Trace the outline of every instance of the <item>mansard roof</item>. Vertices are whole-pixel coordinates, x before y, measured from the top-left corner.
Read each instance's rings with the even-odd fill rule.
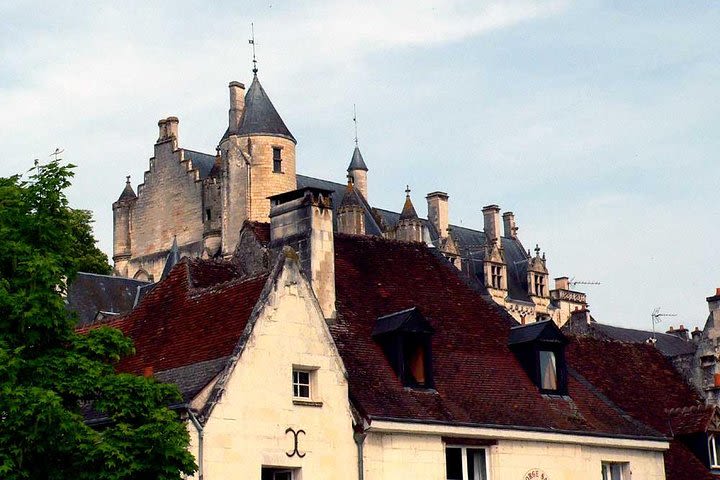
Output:
[[[287,127],[272,103],[258,79],[256,74],[245,96],[245,107],[237,135],[267,135],[284,137],[296,143],[296,140]],[[227,131],[223,138],[229,136]]]
[[[353,170],[363,170],[367,171],[368,169],[363,159],[362,155],[358,146],[356,145],[353,152],[352,158],[347,170],[349,172]]]
[[[350,395],[359,411],[369,419],[391,419],[405,421],[521,428],[582,434],[658,438],[662,436],[657,430],[630,419],[585,383],[571,376],[568,383],[569,397],[543,396],[526,374],[507,345],[510,329],[515,322],[508,314],[486,300],[463,280],[457,270],[424,245],[351,235],[335,234],[335,240],[338,319],[330,328],[348,373]],[[414,306],[421,310],[435,331],[431,338],[432,366],[435,390],[430,392],[407,389],[398,378],[372,336],[378,318]]]

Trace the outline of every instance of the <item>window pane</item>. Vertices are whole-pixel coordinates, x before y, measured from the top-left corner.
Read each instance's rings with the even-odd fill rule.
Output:
[[[446,476],[447,480],[463,480],[462,475],[462,453],[460,448],[446,448]]]
[[[485,450],[481,449],[467,449],[468,480],[486,480]]]
[[[305,372],[299,371],[298,374],[298,382],[302,384],[309,384],[309,372]]]
[[[553,352],[549,351],[540,351],[540,364],[541,388],[547,390],[557,390],[557,373],[555,356]]]
[[[612,464],[611,465],[611,476],[612,480],[622,480],[622,464],[616,463]]]

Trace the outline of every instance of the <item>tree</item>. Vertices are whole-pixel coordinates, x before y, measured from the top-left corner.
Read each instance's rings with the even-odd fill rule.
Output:
[[[133,351],[132,342],[118,330],[104,327],[79,336],[74,329],[74,321],[64,307],[65,279],[72,279],[78,268],[102,267],[101,258],[93,252],[95,243],[89,223],[90,213],[70,208],[64,192],[70,185],[73,167],[56,160],[31,170],[29,180],[16,176],[0,179],[0,479],[179,479],[183,473],[192,473],[196,467],[188,450],[189,436],[185,426],[168,406],[182,401],[177,388],[148,378],[116,373],[113,364]],[[104,419],[96,428],[90,427],[89,416]]]

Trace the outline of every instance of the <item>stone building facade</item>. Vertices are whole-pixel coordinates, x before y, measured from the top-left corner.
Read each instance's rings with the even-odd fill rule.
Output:
[[[296,140],[278,113],[255,73],[249,89],[237,81],[229,84],[228,127],[218,143],[215,154],[207,154],[180,147],[178,121],[174,116],[159,121],[159,133],[149,167],[135,193],[128,179],[119,199],[113,204],[114,222],[113,258],[115,274],[143,281],[158,281],[174,241],[181,257],[200,258],[229,258],[236,249],[244,221],[269,222],[270,197],[304,187],[327,189],[333,206],[333,230],[337,232],[381,237],[409,242],[419,242],[435,249],[479,286],[488,297],[504,308],[521,324],[549,318],[561,326],[575,309],[586,307],[585,294],[571,290],[567,277],[558,278],[552,290],[545,255],[536,247],[534,255],[520,241],[514,213],[507,211],[501,214],[500,206],[490,204],[482,209],[484,230],[475,230],[450,224],[449,194],[439,191],[426,195],[428,218],[418,216],[408,188],[400,213],[373,207],[369,202],[369,170],[356,143],[347,171],[348,183],[338,183],[296,174]]]

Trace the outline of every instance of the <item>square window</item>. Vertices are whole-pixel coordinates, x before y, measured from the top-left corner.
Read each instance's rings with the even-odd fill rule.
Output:
[[[489,480],[486,449],[482,448],[460,447],[455,446],[448,446],[446,449],[446,480]]]
[[[630,480],[629,467],[629,463],[621,462],[602,462],[601,466],[602,470],[602,480]]]
[[[292,377],[293,385],[293,397],[300,398],[309,399],[311,398],[310,389],[310,380],[311,372],[306,370],[293,369]]]

